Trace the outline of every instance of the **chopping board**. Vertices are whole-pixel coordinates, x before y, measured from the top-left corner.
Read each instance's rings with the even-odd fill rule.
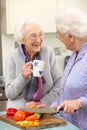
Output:
[[[50,128],[60,126],[67,125],[67,122],[65,120],[58,117],[56,117],[52,115],[48,114],[44,114],[40,120],[39,118],[40,122],[39,126],[26,126],[28,127],[18,125],[13,119],[6,118],[6,116],[4,115],[0,115],[0,120],[5,122],[9,124],[19,128],[23,130],[40,130],[46,128]]]

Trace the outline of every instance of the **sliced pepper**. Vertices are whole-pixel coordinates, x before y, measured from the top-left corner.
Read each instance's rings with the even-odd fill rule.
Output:
[[[6,111],[6,118],[10,118],[14,116],[14,114],[19,110],[15,108],[8,108]]]
[[[24,111],[26,115],[26,116],[33,115],[35,113],[33,112]],[[32,105],[30,106],[26,108],[36,108],[36,106],[34,105]]]
[[[23,126],[38,126],[40,124],[38,120],[34,121],[29,121],[23,120],[25,121],[20,121],[16,122],[18,125]]]
[[[38,120],[41,116],[41,114],[37,113],[34,114],[27,117],[26,118],[27,121],[33,121]]]
[[[26,117],[30,115],[33,115],[35,113],[33,112],[29,112],[24,110]]]

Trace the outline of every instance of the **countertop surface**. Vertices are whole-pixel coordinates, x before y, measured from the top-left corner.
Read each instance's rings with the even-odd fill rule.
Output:
[[[52,128],[42,129],[45,130],[81,130],[70,123],[68,122],[67,121],[67,125],[63,126],[60,126]],[[0,121],[0,130],[22,130],[18,128],[6,123],[2,121]],[[5,114],[5,112],[0,112],[0,114]],[[57,113],[56,116],[59,116]]]

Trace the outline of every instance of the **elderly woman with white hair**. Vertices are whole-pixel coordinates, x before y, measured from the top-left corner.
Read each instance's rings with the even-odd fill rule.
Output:
[[[57,17],[56,24],[57,35],[58,39],[62,41],[66,47],[68,49],[72,51],[74,51],[73,52],[68,62],[64,71],[63,76],[60,82],[60,87],[61,91],[60,98],[58,97],[51,105],[51,107],[56,107],[58,112],[62,107],[64,111],[60,111],[60,115],[80,128],[80,130],[87,130],[87,15],[77,9],[69,9],[64,11]]]
[[[44,34],[44,32],[42,26],[37,19],[37,18],[30,16],[29,17],[25,17],[24,19],[20,21],[16,27],[14,35],[15,39],[19,44],[19,47],[14,50],[11,54],[9,54],[6,60],[5,77],[5,81],[6,83],[5,88],[5,92],[8,99],[7,108],[10,107],[14,107],[20,109],[21,107],[28,106],[32,106],[32,105],[36,106],[39,104],[44,103],[49,106],[58,95],[60,91],[58,84],[61,77],[61,73],[60,69],[57,64],[55,56],[52,50],[45,46],[43,46]],[[32,73],[32,63],[34,59],[42,60],[45,61],[45,64],[43,76],[39,79],[38,77],[34,77]]]

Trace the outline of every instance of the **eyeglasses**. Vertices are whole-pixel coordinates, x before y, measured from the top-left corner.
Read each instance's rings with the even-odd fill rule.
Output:
[[[67,38],[67,35],[63,34],[59,32],[56,32],[56,35],[59,40],[61,40],[63,37],[63,39]]]
[[[44,35],[45,34],[41,33],[37,35],[37,34],[34,33],[30,35],[31,40],[35,40],[39,37],[41,39],[43,39]]]

